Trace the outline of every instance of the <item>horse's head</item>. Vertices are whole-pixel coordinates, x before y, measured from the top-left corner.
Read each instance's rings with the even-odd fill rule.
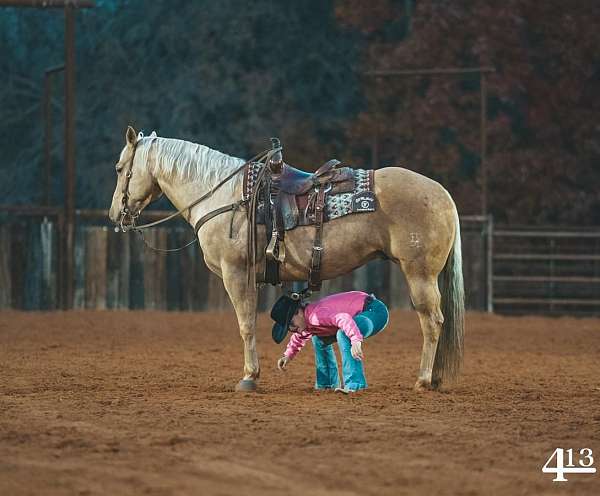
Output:
[[[130,125],[126,132],[126,144],[121,152],[120,157],[116,165],[117,181],[109,213],[111,221],[123,225],[131,224],[148,204],[160,196],[162,192],[157,182],[150,172],[148,166],[139,159],[138,146],[142,137],[141,132],[138,136],[135,131]]]

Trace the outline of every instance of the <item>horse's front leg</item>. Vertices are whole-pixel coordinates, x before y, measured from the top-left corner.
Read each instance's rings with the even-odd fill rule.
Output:
[[[243,270],[235,269],[231,267],[223,267],[223,282],[234,307],[237,316],[240,332],[244,347],[244,374],[243,379],[236,385],[236,391],[252,391],[256,390],[256,381],[259,377],[260,371],[255,339],[257,304],[257,292],[256,288],[248,287],[246,280],[246,272]]]

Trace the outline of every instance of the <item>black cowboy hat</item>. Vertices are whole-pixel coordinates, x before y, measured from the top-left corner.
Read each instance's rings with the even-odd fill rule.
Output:
[[[301,299],[297,293],[293,293],[290,295],[283,295],[274,304],[271,311],[271,317],[275,322],[272,329],[272,337],[275,342],[279,344],[283,341],[286,335],[293,317],[300,305]]]

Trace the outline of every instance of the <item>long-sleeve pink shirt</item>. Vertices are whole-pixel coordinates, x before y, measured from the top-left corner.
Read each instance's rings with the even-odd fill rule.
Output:
[[[340,328],[348,337],[352,343],[362,341],[363,337],[353,318],[357,314],[363,311],[365,300],[369,294],[361,291],[352,291],[330,295],[306,306],[304,313],[306,324],[306,329],[293,333],[283,355],[291,359],[299,352],[313,335],[320,336],[326,336],[335,335]]]

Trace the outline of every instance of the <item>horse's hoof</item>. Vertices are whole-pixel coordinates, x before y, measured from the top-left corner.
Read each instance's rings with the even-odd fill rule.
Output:
[[[250,379],[246,380],[247,379],[243,379],[238,382],[238,383],[235,388],[236,393],[237,392],[253,392],[257,390],[257,385],[256,381]]]
[[[415,383],[414,390],[417,392],[421,392],[430,391],[434,389],[431,383],[423,380],[417,380],[416,385]]]
[[[425,381],[419,379],[414,386],[414,390],[418,392],[432,391],[436,391],[441,388],[442,382],[440,379],[435,379],[430,382]]]

